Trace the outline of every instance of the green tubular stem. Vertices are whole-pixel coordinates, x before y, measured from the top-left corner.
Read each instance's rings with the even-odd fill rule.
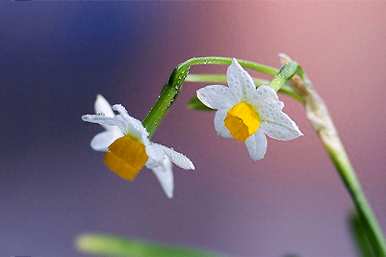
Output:
[[[312,86],[311,82],[307,79],[303,80],[297,76],[292,78],[291,84],[297,93],[304,100],[304,104],[308,118],[316,131],[349,193],[359,215],[369,232],[367,235],[378,257],[386,257],[386,247],[384,237],[382,231],[362,190],[359,182],[347,156],[344,147],[339,138],[332,120],[324,103]],[[232,63],[232,58],[220,57],[199,57],[190,59],[179,65],[173,71],[168,82],[163,88],[159,98],[142,123],[148,131],[151,137],[174,101],[181,89],[183,83],[188,75],[191,65],[228,65]],[[265,74],[273,76],[277,74],[278,70],[271,67],[244,60],[238,60],[243,67]],[[197,82],[198,76],[192,78]],[[281,80],[278,84],[284,84]],[[211,78],[218,80],[218,77]],[[279,76],[278,79],[283,80]]]
[[[227,82],[226,77],[224,74],[188,74],[185,80],[186,82],[201,83],[225,83]],[[280,88],[279,93],[286,95],[301,103],[303,103],[303,98],[298,94],[297,94],[291,86],[287,84],[285,84]],[[259,86],[263,84],[269,84],[269,81],[256,78],[253,78],[256,85]]]
[[[232,61],[233,58],[225,57],[220,57],[211,56],[207,57],[195,57],[188,60],[178,66],[179,67],[189,67],[195,65],[210,64],[225,65],[229,65],[233,62]],[[278,69],[274,68],[273,67],[249,61],[240,59],[237,59],[237,60],[241,66],[247,69],[250,69],[261,73],[273,76],[278,72]]]
[[[383,233],[363,191],[359,181],[345,150],[326,105],[316,91],[308,77],[302,79],[297,76],[292,79],[291,84],[299,94],[303,97],[307,118],[313,126],[324,147],[337,171],[344,185],[350,196],[358,214],[362,221],[362,224],[366,227],[367,237],[377,257],[386,257],[386,245]]]
[[[185,80],[186,82],[201,83],[225,83],[226,81],[226,75],[222,74],[188,74]],[[269,81],[257,79],[255,77],[254,82],[258,85],[262,84]]]
[[[180,64],[175,68],[170,76],[168,83],[164,86],[159,97],[157,101],[143,121],[143,124],[149,133],[149,137],[152,137],[155,131],[178,95],[181,89],[183,83],[189,72],[191,66],[196,65],[230,65],[232,62],[232,58],[226,57],[215,57],[195,57],[188,60]],[[273,76],[278,72],[278,69],[268,66],[245,60],[237,59],[241,66],[245,68],[249,69],[265,74]]]
[[[367,227],[363,224],[362,220],[363,219],[358,216],[357,212],[352,212],[354,213],[350,213],[348,221],[349,221],[350,230],[352,239],[356,247],[358,257],[377,257],[374,252],[373,248],[370,243],[368,237],[366,236],[368,232]]]
[[[367,236],[377,257],[386,257],[386,246],[383,233],[378,223],[377,219],[370,206],[363,191],[359,181],[347,155],[341,141],[339,144],[331,143],[329,139],[321,138],[325,148],[338,172],[349,193],[356,208],[358,215],[362,222],[366,227]]]
[[[225,83],[227,82],[226,75],[222,74],[188,74],[185,80],[186,82],[203,83]],[[260,79],[254,78],[254,81],[257,86],[261,85],[262,84],[269,84],[269,81]]]

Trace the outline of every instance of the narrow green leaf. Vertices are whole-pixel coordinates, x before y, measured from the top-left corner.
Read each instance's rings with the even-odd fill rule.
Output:
[[[86,234],[77,238],[76,243],[78,250],[79,250],[85,253],[114,257],[220,257],[220,255],[205,251],[182,247],[161,245],[162,244],[153,243],[137,240],[127,240],[120,237],[97,234]]]
[[[351,235],[357,249],[358,253],[358,257],[377,257],[374,252],[370,243],[366,235],[368,233],[366,228],[357,214],[351,214],[349,218],[350,227]]]

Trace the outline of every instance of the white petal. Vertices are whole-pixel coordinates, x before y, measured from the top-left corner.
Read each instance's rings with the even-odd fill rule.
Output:
[[[296,124],[288,115],[281,111],[274,111],[269,114],[269,117],[266,115],[265,119],[262,124],[262,128],[266,134],[270,137],[278,140],[282,140],[286,141],[291,140],[303,135]]]
[[[284,103],[280,101],[276,93],[271,87],[267,86],[260,86],[259,88],[250,94],[250,96],[249,100],[251,104],[255,106],[259,113],[261,119],[263,120],[267,119],[269,120],[272,113],[280,112],[283,108],[284,107]]]
[[[118,112],[119,112],[119,116],[123,119],[126,125],[127,133],[131,133],[140,138],[143,140],[149,136],[149,135],[147,131],[144,127],[141,121],[129,115],[125,108],[121,105],[120,104],[116,104],[114,105],[113,105],[112,109]]]
[[[116,111],[126,120],[134,127],[139,130],[145,130],[141,121],[129,115],[125,108],[125,107],[120,104],[116,104],[114,105],[113,105],[112,109]]]
[[[197,96],[202,103],[209,107],[213,109],[224,109],[228,108],[234,103],[238,100],[236,96],[232,94],[231,90],[227,87],[222,85],[210,85],[205,87],[198,90],[197,91]]]
[[[265,85],[260,85],[256,90],[252,92],[251,96],[254,102],[258,102],[261,106],[262,105],[266,103],[270,103],[275,105],[279,105],[277,106],[282,109],[284,106],[284,104],[280,101],[278,96],[276,92],[269,86]]]
[[[267,146],[267,141],[266,137],[263,132],[264,131],[259,130],[258,132],[248,138],[245,142],[249,155],[254,161],[263,159],[266,152]]]
[[[173,163],[179,167],[183,169],[185,169],[194,170],[195,168],[191,160],[184,155],[180,153],[175,151],[174,149],[167,147],[163,145],[154,143],[157,147],[161,148],[162,150]]]
[[[146,163],[146,167],[150,168],[148,169],[153,169],[154,167],[158,166],[161,161],[165,158],[168,158],[163,150],[155,143],[153,143],[149,141],[148,144],[145,144],[145,149],[146,153],[148,156],[149,157],[147,162]]]
[[[114,114],[112,109],[110,105],[106,99],[101,95],[97,95],[95,103],[94,102],[95,113],[101,113],[105,115],[107,117],[114,117]]]
[[[227,80],[229,88],[237,95],[240,97],[246,96],[248,93],[248,89],[255,89],[255,85],[252,78],[248,73],[248,72],[244,70],[234,57],[233,61],[232,59],[232,64],[228,67],[227,72]]]
[[[94,115],[86,114],[81,117],[83,121],[99,124],[105,127],[108,126],[114,126],[118,127],[125,135],[126,128],[126,124],[120,119],[116,117],[107,117],[102,114],[98,114]]]
[[[220,110],[215,112],[214,123],[215,129],[218,134],[219,135],[225,138],[231,138],[231,136],[228,130],[225,126],[224,124],[224,120],[226,116],[227,112],[226,110]]]
[[[164,158],[160,164],[159,162],[159,165],[152,168],[153,171],[160,183],[162,188],[167,196],[168,198],[172,198],[173,196],[174,185],[173,178],[172,168],[170,160],[168,158]]]
[[[108,147],[109,146],[117,139],[123,136],[123,135],[118,129],[118,133],[117,133],[113,131],[105,131],[98,134],[92,139],[91,144],[92,149],[93,149],[96,151],[103,151],[103,152],[107,151]]]
[[[268,99],[270,100],[272,99],[277,100],[279,99],[277,94],[275,90],[271,87],[268,85],[262,85],[257,88],[256,92],[258,96],[264,99]]]
[[[114,117],[114,113],[110,105],[106,99],[101,95],[98,94],[95,101],[94,105],[95,113],[105,115],[103,116],[110,117]],[[101,125],[107,130],[114,130],[115,128],[115,126],[111,126]]]

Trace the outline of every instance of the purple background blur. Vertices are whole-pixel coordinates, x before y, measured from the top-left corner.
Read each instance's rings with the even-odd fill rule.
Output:
[[[255,163],[250,160],[243,145],[217,137],[213,128],[213,113],[201,113],[187,110],[184,105],[200,85],[186,84],[182,93],[154,136],[156,140],[187,154],[196,164],[196,172],[188,172],[175,168],[175,198],[171,201],[166,198],[154,176],[146,170],[132,183],[127,183],[108,171],[102,163],[102,155],[91,150],[88,141],[102,128],[81,122],[81,114],[93,112],[93,104],[96,94],[101,93],[113,103],[123,103],[134,117],[143,118],[155,100],[174,66],[192,56],[214,55],[239,57],[278,66],[277,53],[284,51],[301,63],[328,104],[371,203],[385,231],[386,219],[385,127],[386,67],[385,49],[386,41],[386,2],[314,1],[243,3],[139,3],[117,2],[2,2],[0,8],[0,107],[1,111],[0,200],[0,256],[29,255],[36,257],[84,256],[74,250],[73,241],[77,234],[88,232],[103,232],[170,243],[194,246],[245,257],[254,256],[275,257],[290,253],[316,257],[335,256],[356,256],[347,224],[347,216],[352,206],[347,194],[305,117],[301,106],[285,98],[287,111],[297,122],[306,136],[289,144],[270,140],[266,159]],[[214,71],[210,68],[195,71]]]

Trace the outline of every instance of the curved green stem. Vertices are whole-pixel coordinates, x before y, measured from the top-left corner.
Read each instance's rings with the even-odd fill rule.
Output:
[[[175,99],[178,95],[181,89],[182,85],[186,78],[189,72],[191,66],[196,65],[230,65],[232,62],[232,58],[226,57],[195,57],[188,60],[180,64],[175,68],[170,76],[168,83],[164,86],[162,90],[159,98],[148,114],[143,121],[143,124],[149,133],[151,137],[159,125],[160,122],[163,118],[173,103]],[[278,69],[268,66],[245,60],[238,59],[238,63],[245,68],[249,69],[269,75],[273,76],[278,73]]]
[[[321,138],[325,148],[328,153],[352,199],[358,214],[366,228],[367,236],[377,257],[386,257],[386,245],[384,240],[384,236],[376,217],[372,210],[364,193],[354,170],[341,142],[330,142],[330,140],[325,138]]]
[[[224,74],[188,74],[185,80],[186,82],[201,83],[225,83],[227,82],[226,75]],[[269,83],[269,81],[260,79],[254,78],[254,81],[256,85],[260,85],[264,83]]]
[[[226,77],[226,75],[222,74],[188,74],[185,80],[186,82],[201,83],[225,83],[227,82]],[[278,92],[288,96],[301,103],[303,103],[303,99],[290,85],[286,83],[280,88]],[[253,78],[256,85],[257,86],[259,86],[263,84],[267,84],[271,83],[269,81],[256,78]]]
[[[295,90],[297,95],[301,97],[305,106],[308,118],[312,124],[337,170],[344,184],[350,195],[358,213],[368,230],[368,237],[379,257],[386,257],[386,245],[382,231],[372,210],[362,190],[359,182],[348,158],[343,145],[341,142],[331,118],[324,103],[312,86],[311,82],[307,79],[303,79],[303,71],[298,66],[292,65],[283,67],[279,71],[272,67],[244,60],[238,60],[241,65],[246,68],[269,75],[274,76],[271,85],[275,90],[279,90],[286,85],[288,79],[292,77],[295,72],[301,71],[302,79],[298,76],[293,77],[291,84]],[[143,124],[150,134],[150,138],[153,135],[160,122],[171,106],[181,89],[183,83],[187,77],[191,66],[213,64],[228,65],[232,63],[232,58],[222,57],[196,57],[183,62],[174,69],[167,84],[163,88],[159,98],[144,120]],[[221,78],[212,76],[201,77],[197,76],[189,77],[195,81],[209,79],[218,80]]]
[[[188,67],[195,65],[210,64],[225,65],[229,65],[233,62],[232,61],[233,58],[225,57],[207,56],[209,57],[195,57],[188,60],[177,66],[177,68]],[[261,73],[273,76],[277,74],[278,70],[276,68],[269,66],[242,59],[237,59],[237,60],[241,66],[247,69],[250,69]]]
[[[291,82],[293,86],[304,98],[306,113],[309,120],[313,126],[324,147],[342,180],[353,202],[358,214],[366,228],[367,236],[377,257],[386,257],[386,245],[384,236],[376,217],[371,208],[365,195],[355,172],[348,157],[343,144],[340,139],[337,131],[331,117],[325,104],[314,88],[311,82],[307,78],[303,80],[296,75]]]

